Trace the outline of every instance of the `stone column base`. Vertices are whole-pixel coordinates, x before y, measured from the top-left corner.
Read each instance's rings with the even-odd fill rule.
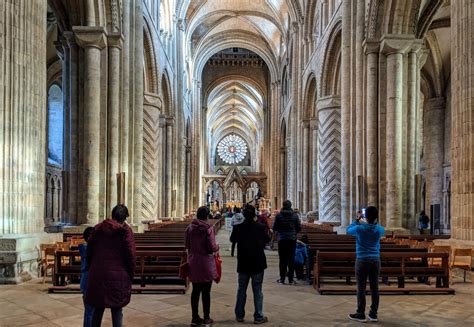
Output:
[[[434,240],[434,244],[437,245],[444,246],[448,245],[452,247],[453,248],[469,248],[474,249],[474,241],[460,240],[458,240],[450,238],[451,239],[438,239]]]
[[[53,244],[58,241],[62,241],[62,234],[33,233],[31,234],[18,234],[14,235],[8,234],[0,235],[0,284],[18,284],[39,277],[38,264],[38,260],[40,257],[40,244]]]

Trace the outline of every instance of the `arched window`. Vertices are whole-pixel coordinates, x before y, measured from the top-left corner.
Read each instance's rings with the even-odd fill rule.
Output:
[[[54,84],[50,86],[48,93],[48,163],[53,165],[62,166],[63,164],[63,150],[64,140],[63,136],[64,128],[64,118],[63,95],[61,88],[58,85]]]

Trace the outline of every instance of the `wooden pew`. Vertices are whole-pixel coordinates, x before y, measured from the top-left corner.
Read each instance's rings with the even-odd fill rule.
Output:
[[[449,288],[449,275],[448,254],[444,253],[412,252],[381,252],[381,277],[390,278],[395,276],[398,280],[398,287],[379,287],[380,293],[401,293],[405,294],[418,293],[441,293],[454,294],[454,289]],[[320,294],[341,294],[356,293],[357,289],[348,287],[322,287],[322,279],[329,277],[338,277],[355,276],[355,264],[356,252],[326,252],[318,251],[316,257],[314,268],[315,273],[314,278],[314,286]],[[420,284],[415,287],[407,287],[405,283],[405,278],[414,278],[418,277],[436,277],[436,287]],[[433,258],[440,258],[442,262],[442,266],[429,266],[424,263]]]

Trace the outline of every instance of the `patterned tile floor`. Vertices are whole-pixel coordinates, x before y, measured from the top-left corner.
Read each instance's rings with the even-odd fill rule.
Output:
[[[318,295],[311,286],[301,284],[293,286],[275,284],[278,274],[278,259],[275,253],[268,254],[269,267],[266,271],[264,286],[264,310],[269,319],[267,326],[355,326],[359,324],[347,320],[346,316],[355,310],[355,296],[339,295]],[[456,295],[394,295],[382,296],[379,314],[380,322],[375,325],[384,326],[474,326],[474,284],[464,283],[458,276],[453,286],[456,290]],[[42,284],[39,279],[20,285],[0,285],[0,326],[82,326],[82,317],[83,307],[81,294],[47,294],[48,284]],[[189,326],[191,314],[190,307],[190,291],[185,295],[133,295],[131,303],[124,309],[124,326],[166,326],[170,327]],[[236,283],[236,259],[225,255],[227,244],[222,246],[223,254],[223,279],[219,285],[213,285],[211,315],[216,322],[215,326],[236,326],[252,324],[253,302],[250,287],[249,289],[246,309],[248,321],[243,324],[235,323],[233,307],[235,303]],[[112,326],[108,312],[105,313],[103,326]],[[223,233],[219,237],[223,242],[229,236]]]

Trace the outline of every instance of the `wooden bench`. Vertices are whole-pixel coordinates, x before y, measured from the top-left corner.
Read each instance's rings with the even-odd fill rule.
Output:
[[[449,288],[449,277],[448,254],[444,253],[412,252],[381,252],[381,272],[380,276],[383,278],[390,278],[395,277],[398,281],[398,287],[382,287],[378,289],[382,293],[401,293],[405,294],[418,293],[437,293],[454,294],[454,289]],[[322,287],[322,279],[330,277],[332,278],[337,277],[355,276],[355,267],[356,252],[327,252],[317,251],[316,260],[314,267],[314,286],[320,294],[351,294],[356,293],[356,289],[352,287]],[[418,277],[436,277],[436,286],[434,287],[421,283],[414,287],[406,287],[405,282],[405,278],[416,278]],[[434,258],[440,258],[442,262],[441,266],[430,266],[427,264],[428,260]]]
[[[137,246],[136,256],[137,262],[135,272],[134,283],[132,286],[132,292],[182,293],[184,294],[188,287],[188,281],[179,278],[179,265],[186,260],[186,252],[183,245],[179,246],[165,245],[166,246],[152,245]],[[53,286],[49,288],[49,292],[80,292],[78,283],[81,273],[79,251],[75,250],[63,251],[60,250],[56,252]]]

